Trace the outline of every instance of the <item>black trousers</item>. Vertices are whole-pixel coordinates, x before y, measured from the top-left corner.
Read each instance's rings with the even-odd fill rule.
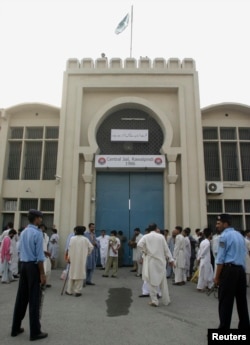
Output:
[[[33,262],[21,262],[21,268],[19,284],[16,299],[13,318],[12,329],[13,334],[20,329],[22,321],[25,316],[28,303],[29,305],[29,312],[30,332],[30,336],[33,337],[41,333],[41,326],[39,318],[40,298],[41,289],[40,288],[40,276],[39,269],[37,264]]]
[[[222,270],[220,278],[219,293],[219,312],[220,324],[219,328],[224,329],[230,329],[232,314],[233,309],[234,299],[236,299],[236,303],[238,314],[239,320],[238,329],[249,329],[250,326],[246,294],[246,277],[245,272],[242,266],[225,265]]]

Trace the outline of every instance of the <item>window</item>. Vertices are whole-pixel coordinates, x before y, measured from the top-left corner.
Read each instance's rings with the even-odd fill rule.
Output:
[[[204,154],[206,181],[250,181],[250,128],[224,127],[203,127]]]
[[[207,218],[208,226],[215,230],[216,221],[217,217],[220,213],[228,213],[232,215],[232,225],[235,229],[240,230],[250,229],[250,200],[245,200],[237,199],[233,200],[225,199],[226,200],[218,199],[207,199]]]
[[[206,180],[209,181],[220,181],[220,171],[219,154],[219,150],[218,143],[209,143],[205,142],[204,145],[204,152],[205,166]]]
[[[27,180],[39,180],[40,178],[41,159],[42,157],[42,142],[36,142],[30,141],[32,142],[26,142],[25,145],[25,152],[24,179]]]
[[[54,212],[54,199],[41,199],[41,208],[40,206],[41,211],[47,211]]]
[[[3,210],[6,211],[16,211],[17,209],[17,199],[4,199],[4,205]]]
[[[15,180],[19,179],[30,180],[38,180],[42,179],[47,180],[51,180],[55,179],[57,161],[58,143],[59,127],[14,127],[10,128],[9,151],[7,174],[7,179]]]
[[[7,178],[11,180],[15,180],[19,179],[20,175],[20,166],[22,150],[22,142],[10,142],[9,145],[9,162],[8,167]]]
[[[38,207],[38,199],[21,199],[20,202],[20,210],[23,211],[27,211],[31,209],[37,209]]]
[[[57,159],[58,143],[54,141],[50,141],[52,142],[46,142],[45,145],[45,155],[44,160],[43,175],[43,179],[46,180],[51,180],[55,178],[56,171]]]

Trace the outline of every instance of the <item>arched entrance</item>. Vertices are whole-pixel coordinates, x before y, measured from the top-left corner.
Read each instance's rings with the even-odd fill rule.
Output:
[[[97,163],[96,192],[96,227],[97,235],[100,230],[105,229],[108,233],[112,230],[122,230],[128,241],[132,237],[134,228],[139,227],[143,234],[149,223],[156,222],[161,229],[164,225],[163,194],[163,170],[166,165],[158,166],[154,162],[157,156],[159,160],[163,159],[160,153],[164,140],[164,135],[162,129],[155,119],[145,111],[137,108],[125,108],[115,111],[105,118],[99,127],[96,134],[96,139],[99,149],[99,161],[114,160],[112,167],[99,164]],[[124,259],[123,263],[127,265],[132,263],[132,251],[129,249],[127,241],[124,245]],[[152,166],[143,165],[147,159],[153,161]],[[136,160],[142,159],[142,165],[137,165]],[[127,166],[124,161],[128,162],[136,164]]]

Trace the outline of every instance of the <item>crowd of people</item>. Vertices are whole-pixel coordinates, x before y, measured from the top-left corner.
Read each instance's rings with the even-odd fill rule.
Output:
[[[2,234],[0,236],[0,275],[2,284],[8,284],[18,279],[20,275],[20,270],[19,241],[22,231],[26,228],[22,227],[16,231],[13,226],[13,222],[9,222],[3,230]],[[57,268],[57,265],[59,253],[59,236],[56,229],[54,225],[51,231],[52,231],[52,235],[49,237],[47,233],[47,226],[42,223],[39,227],[43,235],[43,246],[46,259],[44,262],[44,265],[47,277],[47,287],[50,287],[49,281],[51,272],[51,269]]]
[[[100,236],[96,237],[95,224],[90,222],[87,229],[83,226],[76,226],[73,232],[69,234],[65,247],[65,253],[66,267],[61,277],[67,284],[65,295],[78,297],[82,296],[82,288],[88,285],[94,285],[93,276],[99,260],[103,278],[117,278],[119,267],[123,266],[124,260],[125,246],[128,245],[132,252],[133,266],[131,270],[137,277],[142,277],[142,294],[138,297],[150,297],[149,306],[158,307],[161,299],[162,305],[168,305],[171,300],[169,294],[167,279],[172,279],[172,284],[176,286],[183,286],[190,280],[197,284],[196,289],[199,292],[209,291],[214,285],[219,286],[219,308],[220,328],[230,328],[234,297],[236,298],[237,308],[239,316],[239,328],[249,327],[249,320],[246,296],[246,288],[250,283],[250,231],[240,232],[232,228],[230,215],[223,214],[217,217],[216,233],[212,234],[209,228],[195,230],[195,235],[191,235],[191,229],[176,226],[171,233],[167,230],[160,230],[155,223],[150,224],[142,235],[140,228],[135,228],[132,238],[127,241],[122,231],[112,230],[109,235],[103,229]],[[2,283],[8,284],[16,278],[20,277],[12,325],[12,336],[16,336],[24,331],[21,325],[28,303],[32,306],[30,313],[30,340],[35,340],[47,337],[47,333],[41,332],[41,287],[51,287],[50,280],[51,269],[56,268],[59,251],[59,236],[54,226],[51,237],[47,235],[46,225],[42,223],[42,212],[35,210],[30,210],[28,214],[29,225],[17,233],[10,222],[0,238],[1,265],[0,270]],[[228,283],[233,278],[234,284]]]

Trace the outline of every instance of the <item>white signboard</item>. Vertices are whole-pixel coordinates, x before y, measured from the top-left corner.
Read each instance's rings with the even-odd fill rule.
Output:
[[[111,129],[111,141],[118,141],[127,142],[125,141],[134,142],[148,142],[148,130],[142,130],[122,129]]]
[[[95,167],[98,168],[157,168],[161,169],[166,167],[165,155],[96,155],[95,158]]]

